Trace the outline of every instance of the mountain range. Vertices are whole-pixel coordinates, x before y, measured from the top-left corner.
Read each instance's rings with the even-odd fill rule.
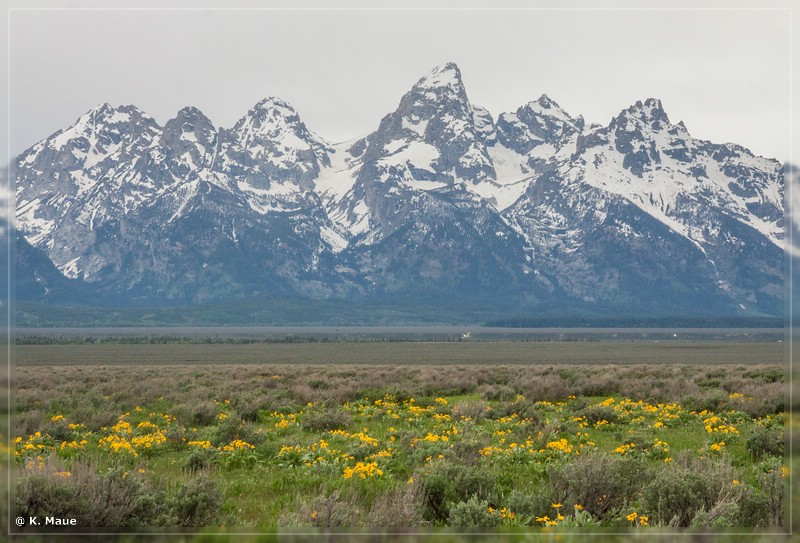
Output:
[[[783,315],[784,187],[782,164],[730,143],[718,144],[692,137],[683,122],[672,123],[658,98],[636,102],[603,125],[587,124],[581,116],[572,116],[546,95],[496,117],[469,100],[458,66],[449,62],[418,80],[371,134],[349,142],[332,143],[310,130],[290,104],[274,96],[258,102],[230,128],[217,128],[198,108],[186,107],[163,126],[135,106],[98,105],[64,129],[32,146],[15,159],[18,300],[50,304],[153,306],[231,302],[256,299],[317,300],[452,305],[464,301],[489,307],[497,304],[516,314],[545,315],[582,311],[600,315]]]

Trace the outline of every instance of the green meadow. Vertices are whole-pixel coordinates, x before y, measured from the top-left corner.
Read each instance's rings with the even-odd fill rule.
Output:
[[[790,472],[784,459],[785,381],[780,343],[554,343],[492,342],[458,343],[342,343],[322,344],[186,345],[21,345],[16,348],[17,363],[13,383],[16,412],[10,455],[14,474],[13,516],[75,518],[78,527],[224,527],[250,529],[345,527],[524,527],[528,530],[712,528],[781,528],[788,505],[784,496]]]

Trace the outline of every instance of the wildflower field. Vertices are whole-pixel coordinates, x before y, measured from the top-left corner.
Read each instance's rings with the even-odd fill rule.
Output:
[[[92,364],[18,365],[15,377],[17,416],[11,454],[15,463],[14,515],[76,518],[80,527],[190,526],[287,527],[523,526],[535,529],[603,527],[646,529],[654,527],[783,527],[788,468],[784,459],[784,372],[780,363],[741,359],[729,364],[488,364],[263,364],[256,361],[246,364],[166,365]]]

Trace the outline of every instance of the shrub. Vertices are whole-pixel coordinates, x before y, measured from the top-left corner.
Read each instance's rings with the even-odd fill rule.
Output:
[[[163,432],[168,444],[172,447],[177,448],[183,445],[184,441],[188,436],[186,428],[179,424],[170,424]]]
[[[58,420],[54,421],[51,420],[44,424],[41,429],[42,433],[50,435],[55,441],[71,441],[73,431],[69,428],[68,423],[63,417]]]
[[[706,481],[701,474],[686,470],[668,470],[658,474],[656,478],[645,489],[645,499],[648,509],[655,512],[657,518],[660,522],[668,525],[685,527],[690,525],[691,520],[708,505],[706,497],[708,492]]]
[[[206,426],[212,424],[216,419],[219,413],[219,409],[216,403],[212,401],[206,401],[191,405],[181,404],[173,408],[172,412],[177,418],[180,423],[186,426]]]
[[[535,516],[539,516],[551,510],[551,505],[553,501],[546,493],[528,493],[515,489],[502,501],[504,502],[510,510],[520,515]]]
[[[619,415],[611,406],[599,405],[591,405],[579,411],[578,415],[583,416],[588,423],[591,424],[604,420],[610,423],[616,423],[619,419]]]
[[[261,411],[268,410],[270,404],[269,397],[262,394],[255,395],[257,394],[243,394],[236,398],[235,408],[241,419],[248,422],[256,422],[259,418]]]
[[[517,400],[512,402],[507,402],[501,403],[493,407],[492,412],[494,417],[500,418],[510,416],[514,414],[518,415],[520,420],[531,419],[530,421],[525,423],[525,427],[520,429],[521,432],[526,432],[529,427],[539,427],[542,423],[534,404],[525,400]]]
[[[376,496],[368,514],[368,525],[376,527],[402,527],[421,526],[425,525],[420,508],[420,487],[418,483],[402,485],[390,491]]]
[[[488,403],[483,401],[468,400],[459,403],[453,407],[451,412],[454,419],[469,419],[476,421],[486,417]]]
[[[211,401],[197,403],[190,412],[192,425],[193,424],[200,426],[206,426],[212,424],[216,419],[219,413],[219,409],[216,403]]]
[[[681,402],[686,410],[717,412],[727,404],[728,396],[724,391],[714,388],[698,394],[685,397]],[[704,386],[701,382],[699,386]]]
[[[218,518],[220,507],[222,503],[222,495],[216,483],[208,477],[201,476],[191,479],[180,487],[177,496],[171,501],[171,509],[174,516],[177,520],[177,524],[184,527],[212,526],[218,524]]]
[[[17,415],[16,428],[16,434],[18,435],[25,436],[33,434],[37,431],[41,430],[43,423],[43,415],[41,411],[35,409],[27,412],[21,412]]]
[[[83,527],[102,527],[106,528],[162,526],[174,524],[174,520],[165,506],[163,496],[150,488],[138,474],[125,472],[120,466],[99,474],[89,465],[84,463],[75,464],[69,471],[55,460],[49,459],[41,469],[35,470],[22,469],[16,485],[15,516],[56,516],[76,519],[77,525]]]
[[[690,524],[693,527],[719,528],[734,527],[738,525],[738,521],[740,514],[740,506],[734,498],[719,500],[709,511],[703,510],[696,513]]]
[[[300,505],[295,513],[283,513],[278,523],[279,526],[303,526],[326,527],[351,527],[359,525],[362,513],[351,496],[342,496],[341,491],[337,490],[329,494],[320,496],[308,503]]]
[[[318,390],[322,389],[322,390],[330,388],[330,384],[326,380],[322,379],[311,379],[308,384],[311,388]]]
[[[579,392],[580,396],[608,396],[618,392],[618,387],[620,386],[620,382],[612,377],[605,376],[607,377],[594,376],[592,379],[586,382],[580,387]]]
[[[744,373],[743,377],[747,379],[757,380],[766,383],[783,382],[784,372],[782,368],[778,367],[769,367],[764,369],[755,369]]]
[[[326,409],[319,411],[313,411],[305,415],[302,420],[302,427],[308,431],[313,432],[320,432],[347,428],[351,422],[351,417],[346,411],[333,409]]]
[[[784,453],[784,433],[782,429],[770,428],[759,428],[755,429],[746,441],[746,447],[755,459],[760,459],[765,456],[770,456],[783,457]]]
[[[183,469],[187,471],[194,472],[212,467],[216,457],[216,451],[213,449],[209,449],[197,447],[192,447],[183,465]]]
[[[478,438],[471,436],[459,440],[452,443],[452,448],[451,450],[460,463],[464,465],[472,465],[477,463],[481,457],[480,450],[487,446],[488,442],[488,439],[479,440]]]
[[[687,453],[682,453],[674,460],[673,465],[666,469],[660,470],[644,489],[644,501],[648,510],[653,512],[657,521],[664,525],[685,527],[689,526],[699,513],[712,511],[715,505],[722,501],[733,480],[738,479],[727,459],[714,460],[694,457]],[[717,516],[722,517],[729,513],[734,516],[738,513],[721,510]],[[703,520],[701,515],[696,522]]]
[[[249,436],[245,436],[246,430],[243,422],[237,414],[232,414],[219,421],[211,436],[211,442],[218,446],[224,445],[237,438],[244,439],[249,442]]]
[[[769,458],[759,464],[757,476],[759,484],[764,494],[767,508],[764,513],[769,522],[768,526],[783,526],[783,505],[785,490],[783,476],[782,459],[776,458]]]
[[[581,455],[570,463],[553,467],[549,474],[549,484],[552,497],[562,503],[579,503],[592,514],[603,519],[610,517],[614,510],[635,500],[643,482],[649,479],[651,469],[647,462],[637,458],[629,458],[603,453]]]
[[[481,387],[481,398],[490,401],[507,401],[514,400],[516,396],[516,391],[509,386],[504,384],[502,385],[485,385]]]
[[[738,523],[740,526],[755,527],[768,527],[771,521],[770,508],[771,501],[764,492],[749,485],[743,484],[743,491],[740,503],[739,519]]]
[[[420,474],[423,517],[430,521],[444,521],[448,519],[450,504],[468,500],[473,497],[480,499],[488,499],[495,486],[496,481],[494,474],[485,466],[467,466],[452,463],[446,460],[431,462],[423,468]]]
[[[112,427],[118,420],[118,416],[111,410],[98,410],[89,417],[85,422],[87,429],[97,432],[104,427]]]
[[[488,502],[483,500],[479,500],[474,496],[468,500],[453,504],[450,508],[448,519],[448,525],[455,527],[486,527],[495,526],[499,524],[500,519],[499,515],[490,515]]]

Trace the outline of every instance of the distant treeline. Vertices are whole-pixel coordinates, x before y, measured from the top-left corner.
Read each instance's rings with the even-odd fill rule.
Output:
[[[483,326],[490,327],[519,328],[667,328],[784,328],[784,319],[776,317],[737,317],[733,316],[687,317],[637,317],[633,316],[625,317],[577,317],[573,316],[555,317],[535,316],[537,317],[517,317],[487,321]]]
[[[376,337],[362,338],[319,336],[287,336],[280,338],[224,337],[196,337],[165,335],[157,336],[105,336],[101,337],[64,335],[32,335],[19,336],[14,343],[18,345],[67,345],[104,344],[128,344],[132,345],[151,344],[210,344],[234,345],[251,344],[286,344],[358,342],[363,343],[427,341],[440,342],[450,342],[459,341],[458,337],[427,337],[420,339],[408,337]]]
[[[193,337],[168,335],[156,336],[107,336],[101,337],[87,336],[25,335],[16,339],[16,345],[95,344],[171,344],[175,343],[192,344],[243,344],[266,343],[310,343],[334,341],[329,338],[323,338],[300,336],[288,336],[281,338],[255,338]]]

